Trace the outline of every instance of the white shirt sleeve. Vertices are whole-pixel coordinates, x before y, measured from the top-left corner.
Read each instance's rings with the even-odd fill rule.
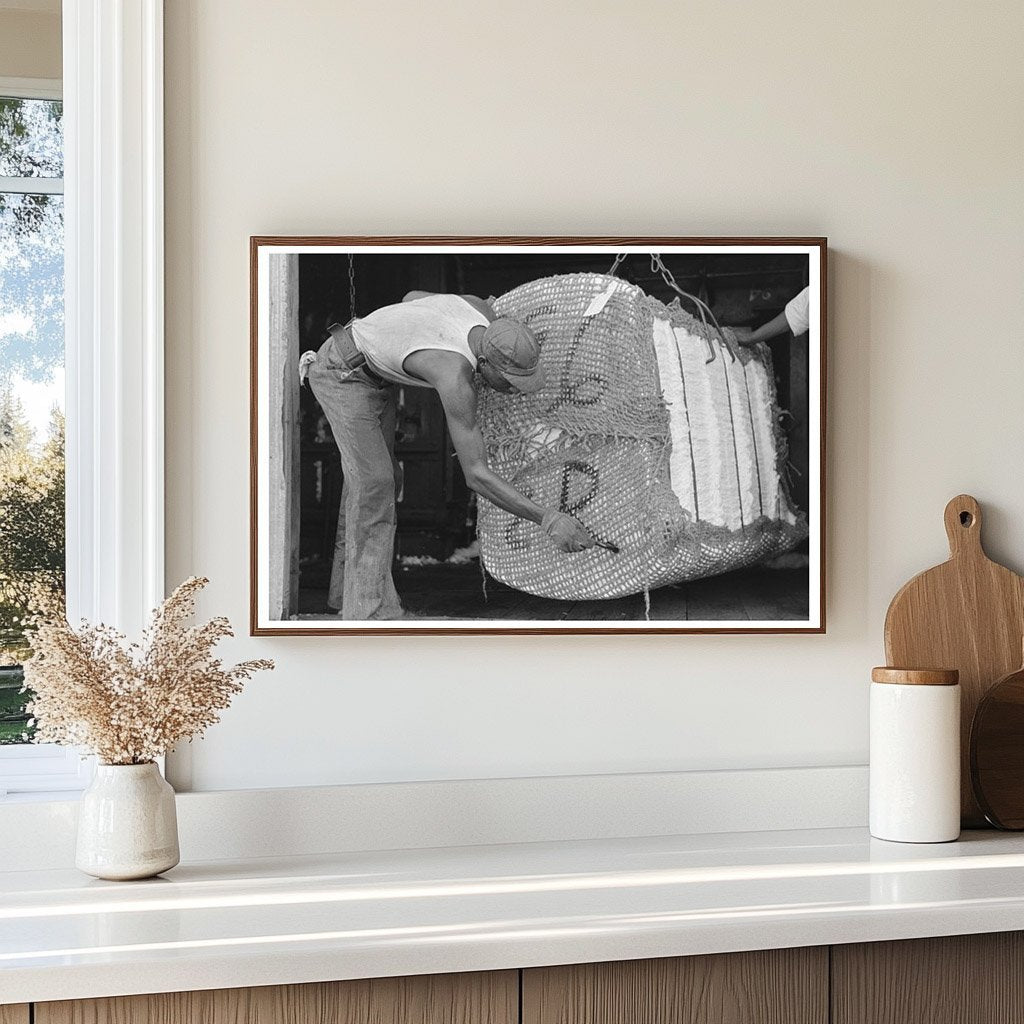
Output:
[[[807,332],[809,328],[809,288],[804,288],[800,293],[786,304],[785,313],[790,329],[794,335],[799,335]]]

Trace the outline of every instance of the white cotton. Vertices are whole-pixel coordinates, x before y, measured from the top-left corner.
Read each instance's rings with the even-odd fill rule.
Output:
[[[713,374],[714,364],[707,364],[707,346],[704,339],[681,328],[676,328],[674,332],[685,379],[689,415],[693,431],[693,450],[697,481],[697,510],[700,521],[727,527],[734,519],[738,526],[738,514],[730,515],[729,487],[731,474],[732,505],[735,505],[735,478],[733,472],[731,442],[722,432],[727,423],[723,422],[724,390],[720,373]],[[730,451],[724,450],[727,442]]]
[[[672,490],[683,508],[695,519],[735,531],[763,516],[793,522],[796,518],[781,493],[777,465],[777,447],[773,419],[773,396],[764,364],[754,359],[744,365],[718,346],[714,361],[707,363],[708,347],[703,338],[682,328],[673,328],[668,320],[653,319],[653,340],[663,397],[667,407],[672,445],[669,465]]]
[[[619,283],[616,279],[608,283],[604,290],[592,299],[584,312],[584,317],[594,316],[601,312],[607,304],[613,293],[617,290]]]
[[[671,440],[670,461],[670,485],[682,508],[693,517],[695,512],[694,474],[690,453],[692,437],[691,425],[687,421],[685,396],[676,349],[676,339],[670,322],[656,318],[653,322],[653,341],[655,349],[663,398],[668,411]]]
[[[526,456],[532,460],[538,459],[554,450],[559,443],[567,436],[564,430],[538,421],[523,437]]]
[[[727,373],[729,385],[727,399],[731,406],[731,413],[727,407],[727,413],[731,419],[730,434],[733,444],[734,464],[738,509],[741,527],[751,523],[759,517],[758,476],[754,439],[749,417],[743,373],[743,364],[738,360],[732,360],[722,348],[718,354]]]

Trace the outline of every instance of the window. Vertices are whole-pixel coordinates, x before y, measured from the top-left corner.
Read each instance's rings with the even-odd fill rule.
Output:
[[[0,744],[20,743],[31,738],[31,725],[25,714],[19,664],[30,651],[23,624],[26,616],[41,601],[63,601],[65,564],[64,482],[63,173],[62,101],[56,99],[0,95]]]
[[[163,0],[63,0],[63,157],[51,147],[32,164],[11,159],[0,172],[0,192],[9,206],[24,204],[62,213],[64,241],[63,325],[66,405],[66,461],[63,484],[66,507],[64,586],[69,617],[109,623],[134,636],[140,633],[146,615],[164,595],[163,534]],[[91,764],[72,750],[21,742],[0,745],[0,794],[59,793],[81,788],[91,775]],[[0,99],[61,101],[62,84],[0,79]],[[35,372],[59,392],[56,363],[48,376],[34,361],[20,377]],[[0,712],[21,738],[25,725],[15,708]],[[0,228],[0,245],[14,251],[13,228]],[[12,147],[29,146],[29,135],[18,130]],[[48,401],[45,394],[36,402],[45,426]],[[56,494],[50,494],[52,518],[58,521]],[[60,313],[60,302],[42,311]]]
[[[64,258],[63,111],[58,89],[51,83],[0,83],[0,766],[5,786],[25,788],[23,775],[63,768],[64,784],[73,785],[79,774],[69,754],[51,746],[25,747],[32,739],[32,724],[24,706],[30,695],[23,693],[21,662],[31,651],[24,618],[43,601],[63,603],[65,582],[64,387]]]

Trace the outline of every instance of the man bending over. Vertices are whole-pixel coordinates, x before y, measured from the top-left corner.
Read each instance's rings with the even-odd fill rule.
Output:
[[[501,508],[539,525],[561,552],[578,552],[595,544],[595,540],[576,519],[555,509],[543,509],[490,469],[477,416],[477,387],[486,386],[500,392],[536,392],[545,384],[538,343],[526,325],[497,316],[489,304],[478,297],[411,291],[402,302],[381,308],[345,327],[335,324],[318,352],[304,354],[299,365],[329,421],[340,453],[344,480],[328,603],[346,620],[395,619],[404,615],[393,581],[392,568],[400,471],[395,455],[396,385],[435,388],[440,398],[453,442],[469,488]]]

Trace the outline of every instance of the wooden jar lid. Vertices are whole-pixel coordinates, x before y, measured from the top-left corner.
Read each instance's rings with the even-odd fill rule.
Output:
[[[955,669],[905,669],[889,667],[874,667],[872,671],[872,681],[876,683],[911,685],[957,685],[959,681],[959,672]]]

